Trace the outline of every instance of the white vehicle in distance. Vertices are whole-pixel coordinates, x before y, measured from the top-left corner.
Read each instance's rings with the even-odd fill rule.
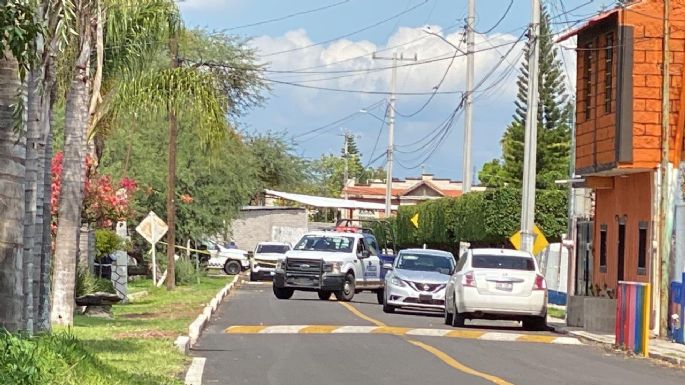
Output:
[[[534,330],[546,330],[547,290],[545,278],[540,272],[536,260],[530,253],[505,249],[473,249],[468,251],[459,259],[455,272],[447,285],[445,297],[445,323],[458,327],[464,326],[465,319],[511,320],[522,321],[524,328]]]
[[[278,261],[284,259],[286,252],[291,250],[292,248],[289,243],[277,242],[260,242],[255,249],[253,257],[250,261],[250,265],[251,271],[249,280],[254,281],[267,278],[272,279],[275,274],[275,271]]]
[[[222,269],[227,275],[236,275],[250,267],[248,252],[244,250],[227,248],[214,241],[207,240],[202,242],[202,246],[206,246],[207,250],[210,254],[210,258],[207,262],[207,269]]]
[[[426,249],[407,249],[400,252],[392,264],[383,265],[388,271],[385,277],[385,293],[383,305],[383,312],[392,313],[397,308],[406,307],[411,308],[444,310],[445,289],[456,264],[455,258],[452,253],[438,250]]]

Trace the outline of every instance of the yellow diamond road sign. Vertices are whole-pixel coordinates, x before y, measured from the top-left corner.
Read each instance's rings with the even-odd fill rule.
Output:
[[[536,224],[533,230],[535,236],[533,248],[533,255],[537,255],[550,245],[549,244],[546,238]],[[521,250],[521,231],[518,231],[509,238],[511,242],[517,250]]]
[[[418,229],[419,227],[419,214],[417,213],[410,219],[413,225]]]

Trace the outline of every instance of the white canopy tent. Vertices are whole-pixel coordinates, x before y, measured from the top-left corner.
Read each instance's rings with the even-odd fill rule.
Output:
[[[385,204],[341,199],[337,198],[323,197],[291,193],[281,192],[267,189],[265,191],[267,195],[301,203],[308,206],[323,208],[354,209],[368,210],[381,211],[385,210]],[[397,205],[393,205],[391,209],[393,210],[397,210]]]

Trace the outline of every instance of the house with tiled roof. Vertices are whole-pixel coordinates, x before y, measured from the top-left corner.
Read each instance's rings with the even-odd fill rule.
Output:
[[[430,200],[448,197],[457,197],[462,195],[462,182],[449,179],[437,178],[432,174],[424,174],[418,177],[408,177],[404,179],[393,179],[392,188],[392,204],[400,206],[403,205],[415,205]],[[386,185],[385,181],[379,180],[374,180],[364,184],[360,184],[353,180],[349,180],[342,192],[342,197],[359,201],[378,203],[385,204],[386,189]],[[382,213],[360,210],[355,210],[351,213],[351,218],[373,218],[384,215]],[[471,191],[479,191],[485,189],[481,187],[473,187]]]

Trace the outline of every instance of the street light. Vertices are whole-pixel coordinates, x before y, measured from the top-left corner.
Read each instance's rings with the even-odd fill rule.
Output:
[[[368,115],[384,123],[386,122],[386,120],[381,118],[378,116],[365,109],[360,109],[359,112],[360,113]]]

